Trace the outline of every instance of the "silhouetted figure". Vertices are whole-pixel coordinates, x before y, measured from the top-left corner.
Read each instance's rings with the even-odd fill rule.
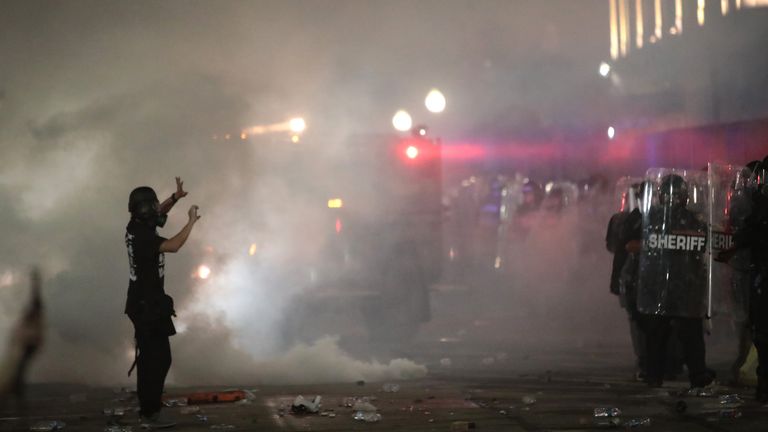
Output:
[[[198,207],[194,205],[189,208],[189,221],[180,232],[170,239],[163,238],[157,232],[157,228],[164,226],[168,212],[176,202],[187,194],[183,189],[183,184],[177,176],[177,191],[160,205],[153,188],[145,186],[134,189],[129,198],[130,221],[126,228],[125,240],[129,258],[130,278],[125,312],[134,324],[137,353],[137,392],[140,404],[140,421],[143,427],[156,428],[173,427],[175,423],[160,417],[164,383],[171,364],[171,353],[169,339],[176,331],[171,317],[175,315],[172,298],[164,292],[165,252],[176,253],[184,244],[199,217],[197,213]]]

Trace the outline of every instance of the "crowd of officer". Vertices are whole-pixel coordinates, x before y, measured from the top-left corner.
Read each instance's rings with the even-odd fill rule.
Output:
[[[705,321],[718,311],[717,304],[725,299],[738,336],[738,352],[731,369],[735,381],[753,343],[758,355],[756,398],[763,403],[768,400],[768,317],[765,313],[768,283],[768,188],[765,184],[768,157],[763,161],[752,161],[743,168],[733,167],[718,171],[718,167],[710,165],[706,171],[666,170],[649,170],[644,178],[624,185],[622,209],[610,218],[606,236],[607,249],[614,254],[610,288],[612,293],[617,294],[629,317],[631,336],[637,360],[638,378],[653,386],[660,386],[664,380],[677,374],[685,363],[691,387],[705,387],[714,381],[715,373],[707,367],[705,359]]]
[[[730,369],[732,383],[738,383],[740,372],[753,345],[758,355],[757,399],[768,402],[768,315],[764,313],[768,286],[768,188],[765,181],[768,165],[768,156],[765,161],[753,161],[743,167],[712,164],[700,170],[670,169],[649,169],[643,177],[621,179],[611,194],[612,182],[597,177],[581,182],[557,181],[542,184],[523,176],[472,177],[464,181],[453,197],[453,224],[447,232],[461,234],[447,240],[454,265],[462,265],[458,275],[486,274],[491,267],[519,279],[519,273],[536,271],[524,255],[536,254],[529,249],[543,242],[542,234],[564,225],[568,231],[577,226],[579,238],[593,239],[597,234],[585,232],[595,220],[605,220],[613,210],[604,211],[605,202],[616,210],[620,195],[620,210],[610,218],[606,236],[607,249],[614,255],[609,291],[617,296],[629,319],[630,334],[637,362],[636,378],[654,387],[675,379],[686,369],[691,387],[706,387],[715,381],[716,373],[707,366],[705,334],[711,331],[712,317],[728,319],[736,333],[728,341],[737,348]],[[589,250],[568,249],[563,244],[574,236],[558,236],[556,250],[565,255],[578,253],[582,264]],[[547,268],[547,279],[565,265],[561,260],[558,269]],[[573,271],[567,270],[566,284],[575,277]],[[575,224],[565,222],[576,215]],[[516,250],[523,250],[523,256],[515,255]]]

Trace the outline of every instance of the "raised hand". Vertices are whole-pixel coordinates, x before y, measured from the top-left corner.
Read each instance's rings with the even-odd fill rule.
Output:
[[[181,181],[180,177],[175,177],[176,184],[177,188],[176,192],[174,193],[176,201],[184,197],[189,193],[183,190],[183,181]]]
[[[191,222],[195,222],[201,217],[198,213],[199,207],[196,205],[192,205],[189,210],[188,215],[189,215],[189,219]]]

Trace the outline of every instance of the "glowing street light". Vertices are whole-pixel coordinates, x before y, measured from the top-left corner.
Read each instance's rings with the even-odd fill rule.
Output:
[[[437,89],[432,89],[428,94],[425,99],[425,105],[428,110],[433,113],[439,113],[443,112],[446,106],[446,100],[444,95]]]
[[[200,265],[197,270],[196,273],[197,277],[204,280],[209,278],[210,274],[211,274],[211,270],[208,266],[204,265]]]
[[[615,129],[613,126],[609,126],[607,130],[607,135],[609,139],[613,139],[615,136]]]
[[[306,123],[304,119],[299,117],[300,118],[294,118],[289,121],[289,126],[291,131],[295,134],[299,134],[303,132],[306,128]]]
[[[392,123],[395,129],[402,132],[409,131],[412,126],[412,119],[410,115],[404,110],[400,110],[395,113],[392,119]]]
[[[611,70],[611,66],[607,63],[602,61],[599,67],[599,74],[604,77],[606,77],[610,74]]]

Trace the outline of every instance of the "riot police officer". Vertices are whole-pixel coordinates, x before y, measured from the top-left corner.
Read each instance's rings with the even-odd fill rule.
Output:
[[[758,384],[756,391],[756,400],[763,402],[768,402],[768,189],[765,184],[765,175],[768,164],[768,156],[759,164],[752,163],[755,186],[752,196],[752,204],[751,213],[745,219],[743,228],[734,234],[734,247],[722,253],[718,258],[725,261],[729,260],[741,250],[748,249],[751,261],[752,282],[749,297],[749,321],[752,331],[752,339],[758,354],[758,366],[757,370]]]
[[[642,232],[629,233],[635,239],[627,243],[627,251],[640,253],[639,271],[637,293],[637,307],[641,324],[646,336],[647,384],[660,387],[667,372],[665,365],[668,354],[668,342],[674,328],[682,347],[684,360],[688,368],[691,387],[702,387],[714,382],[715,372],[706,367],[703,320],[706,310],[706,276],[705,253],[707,227],[703,217],[689,209],[688,183],[681,175],[663,170],[649,170],[648,177],[661,179],[658,191],[659,204],[645,206],[642,216]]]

